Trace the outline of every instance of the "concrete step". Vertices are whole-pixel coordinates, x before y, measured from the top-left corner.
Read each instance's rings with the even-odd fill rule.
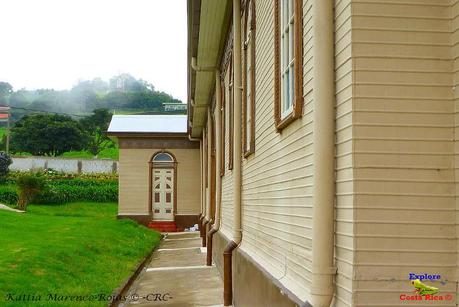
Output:
[[[197,237],[198,238],[180,238],[172,239],[169,235],[161,242],[160,249],[169,249],[184,248],[188,248],[197,247],[197,248],[201,247],[201,238]]]
[[[147,266],[147,268],[162,267],[176,267],[197,266],[206,264],[206,253],[202,253],[199,247],[183,248],[177,248],[169,249],[160,247],[155,253],[151,261]]]
[[[167,239],[175,239],[192,238],[200,238],[200,234],[197,230],[197,232],[178,232],[170,233],[167,235]]]

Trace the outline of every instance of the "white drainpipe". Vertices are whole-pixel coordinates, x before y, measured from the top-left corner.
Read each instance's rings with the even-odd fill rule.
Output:
[[[233,109],[234,117],[233,148],[233,168],[232,172],[233,180],[233,192],[234,214],[234,228],[233,239],[234,243],[239,244],[242,240],[241,217],[241,157],[242,153],[241,142],[242,137],[241,134],[242,102],[241,64],[241,22],[240,0],[233,0],[233,21],[234,31],[233,60],[234,66],[233,70],[234,76],[234,105]]]
[[[233,198],[234,210],[233,237],[224,250],[223,256],[224,260],[224,306],[229,306],[233,304],[232,283],[232,268],[233,262],[232,260],[233,252],[240,243],[242,239],[241,218],[241,157],[242,153],[241,142],[242,91],[241,82],[241,21],[240,0],[233,0],[233,46],[234,82],[233,133],[233,168],[232,172],[233,180]]]
[[[216,154],[215,163],[215,204],[215,212],[214,223],[207,235],[207,253],[206,262],[207,266],[212,266],[213,237],[215,233],[219,230],[220,226],[220,217],[221,195],[221,178],[220,174],[221,160],[221,116],[221,86],[219,72],[217,69],[215,72],[215,93],[216,97],[215,116],[215,149]]]
[[[212,178],[212,165],[211,167],[212,161],[212,135],[213,131],[212,124],[212,118],[210,106],[207,110],[207,146],[207,183],[206,206],[206,217],[205,215],[206,220],[210,222],[212,218],[211,213],[211,194],[212,188],[211,190]]]
[[[333,278],[337,271],[334,265],[334,154],[334,122],[335,118],[334,107],[335,94],[334,71],[334,0],[315,0],[313,4],[314,54],[313,61],[313,83],[314,119],[313,135],[314,157],[314,183],[313,188],[314,202],[312,236],[312,261],[311,304],[315,307],[330,307],[334,292]]]
[[[203,153],[203,141],[200,141],[200,167],[201,183],[200,187],[201,201],[201,210],[200,212],[202,216],[203,210],[203,202],[204,198],[203,187],[203,164],[204,160]]]
[[[207,137],[205,129],[203,131],[203,146],[202,150],[203,158],[203,167],[202,178],[203,192],[202,213],[203,218],[205,219],[206,213],[207,189],[206,184],[207,164]]]
[[[216,70],[216,67],[211,67],[199,66],[197,65],[197,61],[196,57],[192,57],[191,62],[191,67],[197,72],[212,72]]]
[[[221,195],[221,178],[220,174],[221,166],[221,152],[222,146],[221,134],[219,133],[222,128],[221,107],[221,86],[220,73],[217,69],[216,73],[216,112],[215,117],[216,125],[215,129],[216,141],[215,148],[216,146],[216,184],[215,189],[216,197],[215,220],[213,228],[218,231],[220,227],[220,217]]]

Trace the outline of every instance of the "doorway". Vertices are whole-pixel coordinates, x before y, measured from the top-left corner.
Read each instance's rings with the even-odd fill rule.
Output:
[[[174,158],[170,153],[162,152],[154,155],[151,162],[151,203],[150,201],[153,221],[174,221],[174,217],[176,205],[176,162]]]

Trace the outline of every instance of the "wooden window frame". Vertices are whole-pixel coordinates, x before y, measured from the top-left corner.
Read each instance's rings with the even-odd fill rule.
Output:
[[[243,143],[244,157],[246,158],[255,152],[255,68],[255,24],[255,0],[246,0],[244,6],[243,19],[243,23],[242,27],[243,31],[243,72],[242,76],[243,88],[242,102],[243,132]],[[251,44],[250,54],[248,54],[248,46],[246,42],[246,38],[248,29],[248,26],[251,28],[251,35],[249,44]],[[250,101],[247,101],[246,91],[248,78],[250,78]],[[250,116],[251,120],[249,129],[247,129],[248,113],[246,108],[250,107]],[[247,71],[247,60],[250,56],[251,64],[251,69],[248,76]],[[250,26],[248,24],[249,16],[248,11],[250,11],[251,15]]]
[[[275,0],[274,14],[275,16],[275,29],[274,33],[275,49],[275,69],[274,88],[275,92],[274,99],[274,115],[276,128],[279,132],[302,115],[303,99],[303,86],[302,67],[303,63],[302,46],[303,42],[302,37],[302,0],[293,0],[294,8],[294,17],[293,21],[294,33],[293,37],[294,41],[294,76],[293,107],[291,112],[282,119],[281,100],[281,82],[280,77],[281,73],[280,60],[281,53],[280,46],[280,35],[281,31],[280,26],[280,2],[284,0]]]
[[[221,111],[220,109],[221,115],[221,132],[220,130],[221,136],[221,155],[220,172],[220,176],[224,176],[225,172],[225,151],[226,145],[225,146],[226,139],[225,141],[226,133],[226,117],[225,111],[226,105],[226,101],[225,97],[226,91],[224,80],[221,80]]]
[[[234,136],[234,91],[233,89],[234,85],[233,62],[234,61],[230,60],[229,65],[229,85],[228,89],[229,93],[229,108],[228,112],[229,120],[228,126],[229,126],[228,134],[229,138],[228,169],[231,170],[233,169],[233,158]]]

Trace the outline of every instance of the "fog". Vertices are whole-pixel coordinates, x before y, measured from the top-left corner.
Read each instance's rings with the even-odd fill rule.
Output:
[[[154,85],[157,90],[166,92],[186,103],[186,0],[39,0],[1,0],[0,5],[0,22],[2,45],[0,49],[0,81],[6,81],[12,84],[16,90],[20,88],[35,89],[42,88],[69,89],[80,81],[99,77],[105,80],[120,73],[129,73]]]

